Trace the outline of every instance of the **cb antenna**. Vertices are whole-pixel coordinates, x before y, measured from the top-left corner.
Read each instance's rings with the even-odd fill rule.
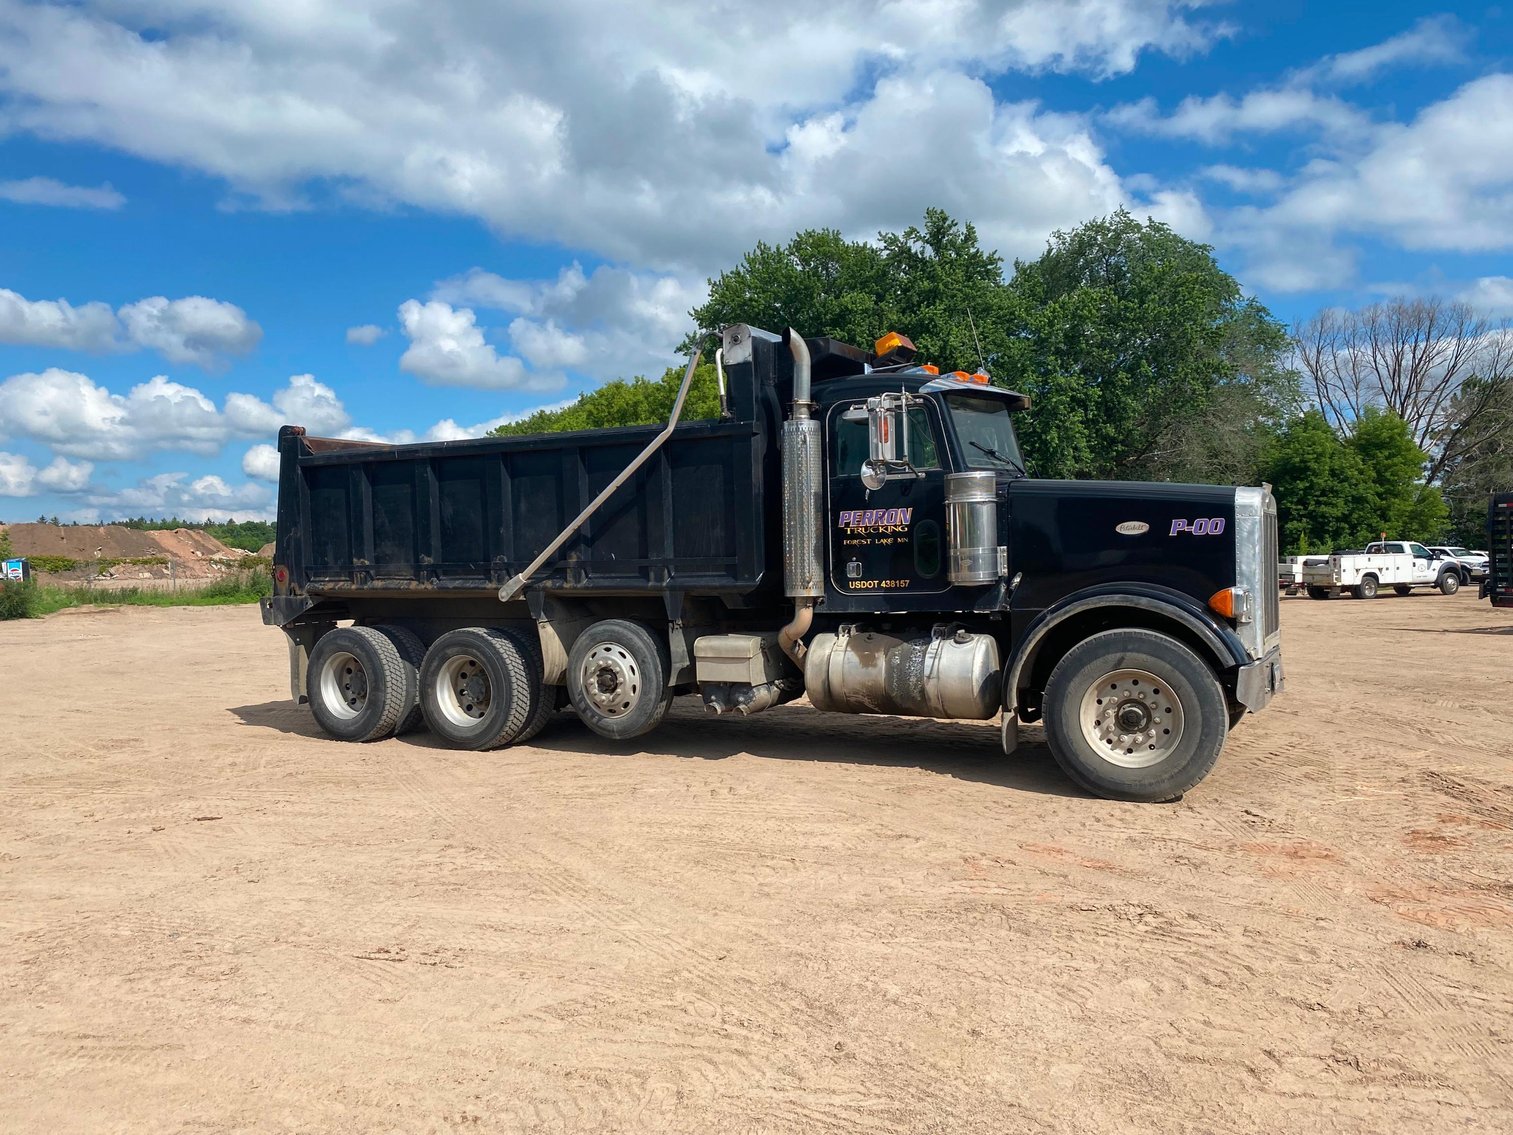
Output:
[[[985,361],[970,308],[968,307],[967,312],[976,350],[979,358],[980,373],[986,373]]]

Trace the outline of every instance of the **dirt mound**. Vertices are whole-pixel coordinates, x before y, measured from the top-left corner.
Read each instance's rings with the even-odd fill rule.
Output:
[[[268,559],[272,559],[275,553],[276,543],[270,542],[260,548],[257,555]]]
[[[59,526],[35,523],[11,524],[8,529],[16,555],[28,557],[59,557],[76,562],[74,570],[48,573],[59,579],[76,579],[92,575],[96,564],[100,562],[104,576],[123,579],[211,579],[225,573],[231,563],[249,553],[229,547],[203,531],[188,529],[145,531],[115,525],[97,526]]]

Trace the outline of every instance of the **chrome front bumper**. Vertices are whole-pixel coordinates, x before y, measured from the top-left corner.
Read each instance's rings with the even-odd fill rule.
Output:
[[[1240,667],[1236,674],[1235,695],[1238,702],[1254,713],[1266,706],[1275,695],[1283,691],[1285,683],[1280,645],[1257,661]]]

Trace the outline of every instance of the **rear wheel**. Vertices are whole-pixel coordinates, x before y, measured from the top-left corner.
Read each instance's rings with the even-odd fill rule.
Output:
[[[1453,595],[1460,589],[1461,581],[1459,574],[1454,571],[1445,571],[1439,578],[1438,587],[1443,595]]]
[[[1410,585],[1399,584],[1394,586],[1394,592],[1399,596],[1407,596],[1411,594],[1412,589]]]
[[[666,644],[643,625],[625,620],[607,620],[593,625],[578,636],[570,653],[567,671],[567,683],[572,705],[586,725],[601,736],[616,740],[630,739],[647,733],[661,723],[670,705],[673,692],[666,686],[670,663]]]
[[[1312,585],[1308,585],[1306,589],[1309,597],[1316,600],[1324,600],[1330,597],[1328,588],[1322,586]]]
[[[320,638],[311,652],[307,673],[307,690],[313,716],[326,732],[337,739],[360,742],[375,741],[392,735],[408,714],[416,696],[417,674],[393,640],[376,628],[352,627],[331,630]]]
[[[1114,799],[1150,802],[1175,799],[1199,782],[1212,769],[1227,737],[1229,710],[1223,690],[1209,667],[1187,647],[1166,635],[1141,629],[1103,631],[1076,645],[1057,663],[1046,685],[1043,714],[1048,742],[1056,760],[1072,779],[1096,794]]]
[[[426,654],[420,675],[420,696],[425,718],[433,733],[454,748],[485,751],[515,742],[532,721],[544,696],[539,659],[521,636],[497,628],[464,628],[440,636]]]
[[[1359,583],[1353,590],[1354,595],[1359,599],[1374,599],[1378,593],[1378,579],[1370,574],[1362,577]]]
[[[381,625],[373,628],[391,640],[407,665],[416,675],[415,687],[408,703],[409,707],[394,731],[400,735],[410,732],[423,724],[423,713],[419,698],[419,669],[423,663],[426,647],[417,634],[407,628],[395,625]]]

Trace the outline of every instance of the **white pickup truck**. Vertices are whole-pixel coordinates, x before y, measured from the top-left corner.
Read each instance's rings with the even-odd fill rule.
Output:
[[[1453,559],[1437,557],[1419,542],[1389,541],[1370,544],[1362,552],[1338,552],[1323,560],[1309,559],[1303,568],[1303,582],[1310,597],[1316,599],[1332,598],[1347,590],[1361,600],[1374,598],[1382,587],[1391,586],[1398,595],[1407,595],[1416,586],[1436,587],[1444,595],[1456,594],[1462,583],[1460,565]]]

